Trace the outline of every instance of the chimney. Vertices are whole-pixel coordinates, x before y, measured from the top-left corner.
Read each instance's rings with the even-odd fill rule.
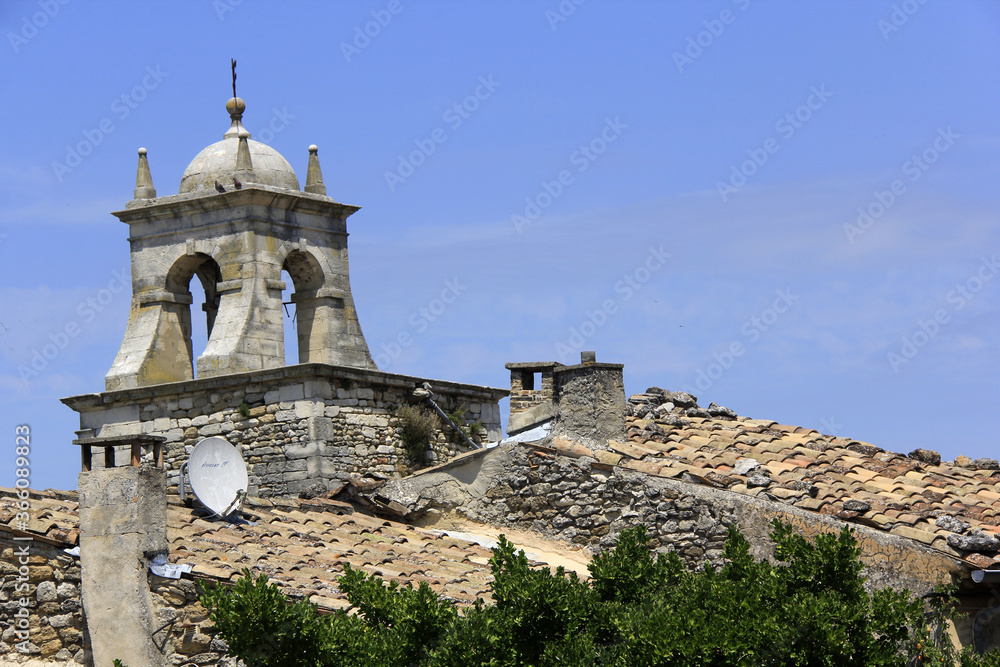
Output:
[[[163,469],[149,465],[110,467],[81,472],[79,476],[81,593],[92,651],[94,665],[110,666],[116,657],[130,667],[166,667],[166,658],[153,642],[152,635],[158,629],[147,576],[151,556],[168,551],[166,531],[166,477]],[[111,438],[101,438],[97,443],[108,448]]]

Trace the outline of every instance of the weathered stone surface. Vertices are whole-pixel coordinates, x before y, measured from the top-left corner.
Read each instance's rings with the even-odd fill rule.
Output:
[[[871,509],[871,505],[867,502],[855,499],[849,499],[844,502],[843,506],[845,510],[854,512],[863,513],[867,512]]]
[[[507,431],[512,435],[528,429],[552,419],[558,414],[559,410],[557,406],[551,402],[547,402],[514,414],[510,414]]]
[[[932,465],[939,465],[941,462],[941,457],[939,453],[933,450],[925,449],[915,449],[909,453],[908,457],[913,458]]]
[[[751,488],[757,488],[755,487],[766,488],[773,482],[767,475],[761,474],[751,474],[747,480],[747,486]]]
[[[955,458],[954,463],[956,466],[964,468],[974,468],[975,466],[973,459],[964,455],[960,455]]]
[[[36,598],[39,603],[46,602],[56,601],[58,598],[55,581],[41,581],[36,588]]]
[[[318,364],[277,369],[244,377],[215,377],[120,392],[69,398],[66,402],[83,413],[97,436],[107,427],[102,418],[121,419],[120,405],[130,406],[138,421],[123,426],[154,434],[155,419],[166,419],[170,425],[186,420],[190,424],[179,442],[166,444],[164,458],[170,484],[178,483],[178,469],[200,438],[217,430],[243,453],[249,469],[250,494],[264,497],[296,492],[318,481],[376,476],[384,477],[443,462],[469,449],[447,426],[440,426],[430,441],[428,457],[410,457],[400,438],[399,424],[391,410],[407,402],[411,386],[431,381],[374,371],[336,369]],[[465,406],[467,422],[477,422],[483,425],[483,441],[498,441],[502,435],[498,399],[507,393],[503,390],[444,382],[434,384],[436,400],[446,412]],[[285,477],[284,471],[307,471],[310,480]],[[179,396],[190,398],[195,408],[181,411]],[[360,392],[371,399],[338,399],[340,393],[356,395]],[[251,417],[244,417],[240,407],[249,404]],[[163,412],[170,403],[178,406],[175,412]],[[267,395],[277,402],[262,403]],[[350,390],[342,390],[337,384],[350,385]]]
[[[970,524],[955,517],[948,515],[942,515],[937,518],[935,522],[937,526],[958,534],[964,533],[969,529]]]
[[[680,408],[686,408],[697,407],[697,398],[691,394],[681,391],[677,391],[675,392],[671,392],[666,398]]]
[[[993,458],[977,458],[974,462],[975,468],[985,470],[996,470],[1000,469],[1000,462]]]
[[[560,417],[553,430],[553,435],[563,436],[595,449],[607,449],[608,440],[623,438],[625,429],[626,405],[621,364],[592,363],[583,365],[561,367],[553,371],[559,387],[558,409]]]
[[[495,525],[533,530],[598,551],[612,547],[622,529],[644,522],[657,549],[676,551],[691,567],[702,567],[707,562],[719,567],[728,525],[736,525],[750,541],[755,557],[772,557],[774,545],[768,540],[771,519],[779,518],[810,537],[820,532],[838,532],[842,521],[769,499],[772,486],[756,497],[622,469],[596,469],[587,457],[575,458],[536,452],[530,445],[504,445],[473,456],[465,465],[412,476],[382,487],[378,492],[402,504],[416,517],[457,512]],[[888,586],[926,593],[962,569],[957,560],[915,544],[912,540],[862,526],[854,527],[871,589]],[[532,488],[542,484],[551,485],[549,496],[536,501]],[[491,489],[503,486],[514,490],[514,494],[490,494]]]
[[[125,664],[157,667],[164,664],[163,657],[150,638],[157,625],[147,582],[146,553],[167,551],[165,479],[164,470],[147,467],[118,467],[79,474],[80,504],[80,540],[82,596],[95,664],[109,664],[119,657]]]
[[[994,551],[1000,548],[1000,541],[993,537],[981,531],[975,531],[964,535],[954,534],[948,535],[947,540],[948,545],[954,548],[969,551]]]
[[[706,410],[710,415],[716,417],[724,419],[735,419],[737,416],[735,412],[728,408],[720,406],[713,402],[712,402]]]
[[[735,466],[733,468],[733,474],[745,476],[749,474],[750,472],[759,468],[760,464],[757,460],[750,458],[743,458],[736,462]]]

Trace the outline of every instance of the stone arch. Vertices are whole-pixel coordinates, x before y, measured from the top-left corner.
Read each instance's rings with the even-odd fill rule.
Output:
[[[288,273],[292,281],[293,292],[290,300],[296,304],[296,332],[298,347],[298,363],[306,363],[323,361],[318,354],[318,348],[322,346],[316,338],[315,326],[317,319],[317,309],[323,306],[322,289],[326,281],[325,273],[320,263],[312,253],[307,250],[293,249],[284,257],[281,268]]]
[[[220,297],[218,287],[222,279],[220,265],[208,254],[200,252],[193,252],[178,258],[168,270],[165,280],[165,291],[170,296],[179,330],[177,333],[182,337],[187,354],[186,365],[190,367],[189,377],[193,377],[193,368],[192,319],[190,306],[193,301],[190,286],[192,278],[197,277],[205,292],[205,302],[202,307],[206,318],[206,337],[210,341],[219,307]]]

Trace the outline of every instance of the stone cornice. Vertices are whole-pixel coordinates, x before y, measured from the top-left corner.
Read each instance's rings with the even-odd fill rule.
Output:
[[[499,400],[509,395],[509,390],[492,387],[460,383],[336,365],[311,363],[240,373],[139,387],[135,388],[79,395],[62,398],[61,402],[78,412],[85,412],[119,402],[133,402],[137,400],[175,396],[260,382],[293,382],[350,380],[365,384],[397,387],[416,388],[428,381],[433,389],[474,398],[488,398],[492,400]]]
[[[299,191],[295,192],[277,187],[247,183],[241,190],[231,190],[224,193],[208,193],[201,191],[148,199],[131,200],[125,209],[111,213],[127,224],[157,220],[163,220],[227,210],[243,206],[261,206],[278,208],[283,210],[313,214],[343,220],[361,208],[357,206],[342,204],[329,197]]]

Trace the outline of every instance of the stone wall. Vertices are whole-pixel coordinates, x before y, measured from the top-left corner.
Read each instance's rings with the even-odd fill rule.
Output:
[[[551,537],[589,547],[594,553],[614,545],[620,531],[637,524],[644,524],[656,549],[676,552],[690,566],[721,565],[728,525],[736,525],[751,543],[755,557],[772,557],[771,520],[782,519],[807,536],[838,531],[844,525],[841,521],[763,498],[618,468],[584,454],[591,451],[576,444],[564,450],[534,445],[510,444],[471,455],[442,468],[385,484],[374,493],[405,506],[411,519],[430,524],[452,512],[478,522],[536,531]],[[861,526],[853,526],[871,587],[907,588],[919,594],[927,593],[938,583],[947,582],[962,569],[958,561],[909,540]]]
[[[237,664],[237,660],[227,655],[228,648],[224,640],[217,636],[208,612],[197,602],[198,594],[197,583],[189,578],[169,579],[150,574],[150,585],[154,607],[162,629],[157,638],[168,665],[217,665],[221,667],[231,667]]]
[[[80,595],[81,570],[78,559],[65,553],[62,547],[38,542],[15,542],[9,533],[0,533],[0,571],[4,577],[0,590],[0,663],[20,663],[30,659],[57,662],[61,664],[90,664],[90,654]],[[17,619],[14,615],[21,609],[20,600],[23,596],[29,600],[29,636],[26,653],[15,648],[23,640],[17,636]],[[28,590],[18,590],[18,559],[14,551],[29,543]]]
[[[468,449],[448,426],[440,424],[424,460],[414,459],[401,442],[395,408],[409,403],[420,404],[411,393],[425,381],[419,378],[312,363],[279,369],[68,398],[63,401],[82,414],[80,438],[139,433],[165,435],[164,462],[170,484],[177,484],[180,464],[186,461],[194,445],[204,437],[220,435],[242,449],[249,468],[251,495],[266,496],[298,493],[319,483],[330,486],[338,480],[366,477],[384,478],[442,462]],[[501,431],[498,401],[508,392],[498,389],[430,380],[437,404],[448,413],[465,405],[467,423],[478,422],[484,427],[486,440],[499,440]],[[118,460],[125,462],[123,449]]]

